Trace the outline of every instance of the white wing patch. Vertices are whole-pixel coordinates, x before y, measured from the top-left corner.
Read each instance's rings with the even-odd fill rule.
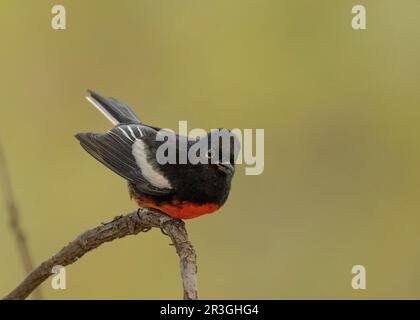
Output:
[[[127,133],[128,132],[124,132],[126,131],[121,127],[117,127],[127,138],[128,139],[133,142],[135,141],[131,138],[130,137]],[[135,137],[134,138],[135,140]]]
[[[163,176],[161,172],[154,168],[152,164],[147,160],[147,156],[149,152],[147,147],[142,140],[137,139],[132,146],[132,153],[135,159],[137,164],[140,168],[143,175],[153,186],[160,188],[166,188],[171,189],[172,187],[169,181]]]
[[[131,135],[135,140],[136,138],[136,137],[133,131],[130,126],[127,126],[128,129]]]

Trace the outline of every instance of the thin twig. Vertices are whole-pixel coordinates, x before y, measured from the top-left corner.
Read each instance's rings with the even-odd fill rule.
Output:
[[[22,261],[25,273],[29,273],[33,268],[33,264],[26,238],[25,234],[21,226],[20,217],[20,212],[18,207],[17,202],[14,196],[9,173],[5,158],[4,152],[0,141],[0,186],[3,191],[4,199],[7,209],[9,213],[9,221],[12,231],[15,236],[19,251]],[[42,299],[42,294],[39,288],[32,294],[35,299]]]
[[[12,291],[3,299],[24,299],[36,288],[52,274],[53,267],[57,265],[64,266],[74,263],[86,253],[98,247],[102,244],[129,235],[133,235],[150,230],[153,227],[159,228],[169,235],[175,247],[180,259],[180,267],[183,284],[184,299],[197,299],[197,271],[196,254],[192,245],[189,241],[184,222],[157,211],[148,209],[139,209],[138,211],[130,213],[126,215],[117,217],[112,221],[81,233],[77,238],[64,247],[56,254],[43,262],[34,270]]]

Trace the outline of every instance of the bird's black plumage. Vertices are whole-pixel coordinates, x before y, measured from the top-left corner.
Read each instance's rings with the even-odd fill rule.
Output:
[[[104,114],[117,125],[105,134],[91,133],[77,133],[76,137],[87,152],[110,169],[128,181],[131,194],[146,203],[151,201],[159,207],[166,208],[172,204],[179,206],[186,203],[201,206],[213,203],[219,207],[226,201],[229,193],[234,172],[235,156],[239,142],[233,134],[229,135],[228,158],[224,157],[226,150],[220,150],[223,142],[217,143],[216,148],[210,142],[213,133],[209,133],[207,138],[193,139],[177,135],[174,141],[177,154],[177,160],[179,160],[179,144],[181,139],[187,146],[187,151],[204,143],[209,152],[214,151],[221,157],[212,163],[206,164],[199,163],[193,164],[188,159],[187,163],[172,163],[160,164],[156,158],[159,147],[165,142],[157,138],[160,128],[145,125],[139,120],[130,107],[114,98],[105,98],[89,90],[89,97]]]

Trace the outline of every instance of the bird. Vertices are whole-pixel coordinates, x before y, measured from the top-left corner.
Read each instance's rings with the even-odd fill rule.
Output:
[[[240,147],[240,142],[237,136],[229,129],[221,128],[212,131],[201,137],[192,137],[175,134],[171,144],[168,139],[159,139],[159,134],[169,132],[164,129],[143,123],[136,115],[130,106],[115,98],[106,98],[91,90],[87,90],[86,99],[106,117],[114,126],[105,133],[94,133],[90,132],[78,133],[75,136],[86,151],[97,160],[127,181],[130,198],[134,200],[140,208],[156,209],[174,218],[181,219],[189,219],[216,212],[226,201],[230,193],[232,181],[235,171],[235,163]],[[164,163],[158,157],[159,149],[165,142],[176,153],[176,161]],[[191,161],[189,155],[186,161],[180,161],[185,150],[190,151],[196,150],[192,154],[199,155],[199,159],[206,159],[209,161]],[[223,137],[222,132],[228,135],[228,143],[223,143]],[[187,149],[180,148],[183,142]],[[212,137],[217,142],[211,143]]]

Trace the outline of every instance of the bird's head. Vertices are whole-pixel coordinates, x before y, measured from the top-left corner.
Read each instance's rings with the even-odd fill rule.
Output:
[[[207,151],[203,154],[201,154],[201,163],[208,164],[211,168],[216,169],[221,172],[228,175],[233,175],[235,170],[235,162],[240,151],[240,141],[236,135],[231,130],[224,128],[218,128],[220,129],[213,130],[199,140],[198,144],[200,144],[207,147]]]

